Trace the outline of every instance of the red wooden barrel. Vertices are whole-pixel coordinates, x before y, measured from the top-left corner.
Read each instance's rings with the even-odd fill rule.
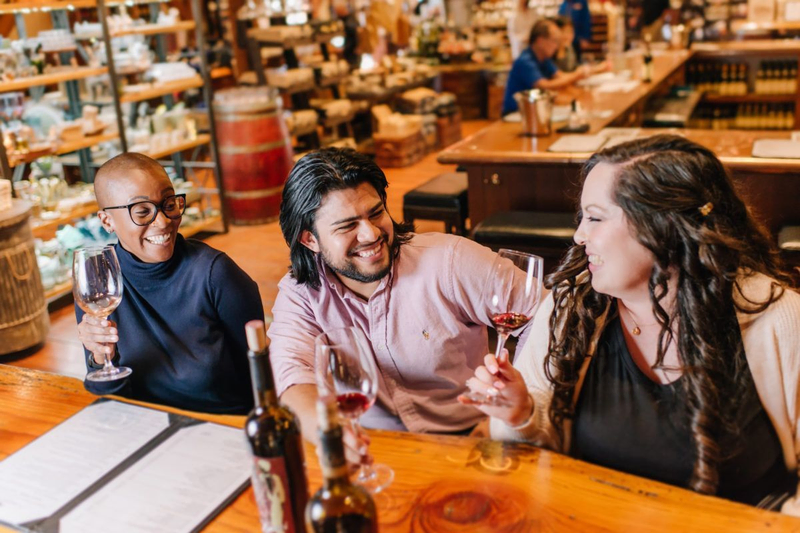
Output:
[[[283,186],[293,165],[293,154],[289,132],[282,116],[280,99],[264,89],[231,89],[217,92],[214,104],[221,172],[225,190],[225,200],[228,206],[231,220],[234,224],[259,224],[273,221],[278,217]]]

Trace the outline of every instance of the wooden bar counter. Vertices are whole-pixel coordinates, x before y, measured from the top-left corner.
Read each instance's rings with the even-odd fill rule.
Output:
[[[800,519],[757,509],[601,468],[523,444],[506,444],[464,437],[415,435],[403,433],[371,431],[371,451],[378,461],[392,466],[397,476],[387,491],[377,497],[381,532],[414,533],[481,532],[554,532],[597,531],[678,532],[688,531],[721,532],[800,532]],[[85,391],[80,380],[20,368],[0,366],[0,461],[94,401],[96,397]],[[252,490],[248,489],[206,527],[205,532],[252,532],[260,530]],[[306,445],[306,457],[311,489],[315,491],[322,481],[314,449]],[[235,427],[243,427],[244,417],[186,414]]]
[[[710,54],[720,54],[726,57],[763,51],[800,52],[798,41],[750,41],[739,43],[707,44],[691,50],[654,52],[652,83],[643,83],[628,93],[603,93],[575,87],[560,94],[561,103],[575,97],[588,113],[589,135],[597,134],[608,128],[637,128],[628,132],[642,137],[659,133],[677,133],[708,147],[716,153],[730,171],[738,188],[756,214],[774,234],[785,224],[800,224],[800,159],[764,159],[751,157],[753,141],[757,139],[789,139],[789,132],[729,130],[640,129],[645,105],[650,98],[665,93],[671,85],[683,83],[683,65],[694,56],[705,58]],[[547,150],[563,135],[555,133],[542,137],[524,137],[520,123],[497,122],[441,152],[438,157],[439,163],[459,165],[467,169],[469,182],[469,216],[473,227],[495,211],[530,210],[557,212],[575,212],[580,191],[579,170],[591,153],[556,153]],[[563,124],[553,124],[555,129]]]
[[[487,216],[497,211],[528,210],[559,212],[575,212],[580,191],[579,170],[592,153],[556,153],[547,150],[561,136],[533,137],[522,136],[520,123],[497,122],[440,153],[438,162],[459,164],[467,168],[469,179],[469,213],[473,227]],[[757,216],[775,233],[784,225],[800,223],[800,159],[771,159],[750,157],[752,146],[755,139],[790,139],[789,132],[768,131],[653,129],[635,128],[628,131],[641,137],[662,133],[679,134],[713,150],[730,171],[737,187]]]

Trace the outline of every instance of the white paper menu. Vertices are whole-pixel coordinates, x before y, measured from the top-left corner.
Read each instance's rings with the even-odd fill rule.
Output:
[[[206,523],[248,484],[252,462],[241,430],[115,401],[100,400],[65,421],[0,463],[0,522],[28,531],[69,533],[118,532],[179,533],[197,531]]]
[[[12,524],[22,524],[48,517],[72,500],[156,436],[169,427],[168,414],[119,402],[101,402],[89,406],[10,456],[0,463],[0,521]]]
[[[211,514],[248,481],[252,462],[241,430],[212,423],[183,428],[74,509],[61,520],[59,531],[65,533],[140,533],[168,532],[175,533],[195,531]]]

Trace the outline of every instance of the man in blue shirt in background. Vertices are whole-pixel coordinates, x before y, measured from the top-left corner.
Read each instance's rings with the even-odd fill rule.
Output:
[[[558,12],[559,16],[569,17],[572,21],[575,35],[574,34],[573,46],[580,62],[582,53],[590,43],[592,38],[591,21],[591,15],[588,4],[588,0],[565,0],[561,5]],[[646,6],[655,0],[647,0],[642,4]]]
[[[519,109],[513,95],[518,92],[534,88],[546,90],[557,90],[566,87],[587,76],[589,72],[588,68],[578,68],[575,72],[567,74],[558,70],[552,59],[557,51],[562,38],[561,31],[553,20],[545,19],[536,22],[531,31],[528,46],[513,63],[508,79],[504,97],[502,114],[506,115]]]

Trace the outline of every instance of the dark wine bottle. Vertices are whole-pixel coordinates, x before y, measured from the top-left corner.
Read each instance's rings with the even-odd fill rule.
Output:
[[[245,424],[245,432],[252,450],[253,458],[252,484],[264,533],[301,533],[303,529],[304,512],[308,499],[308,488],[304,465],[304,456],[299,426],[294,414],[278,403],[269,357],[263,321],[251,321],[245,324],[255,405]]]
[[[306,528],[308,533],[378,533],[377,511],[370,495],[363,487],[351,483],[348,474],[348,467],[345,457],[341,426],[339,422],[335,398],[321,398],[317,404],[320,442],[318,453],[324,479],[323,485],[310,500],[306,509]]]

